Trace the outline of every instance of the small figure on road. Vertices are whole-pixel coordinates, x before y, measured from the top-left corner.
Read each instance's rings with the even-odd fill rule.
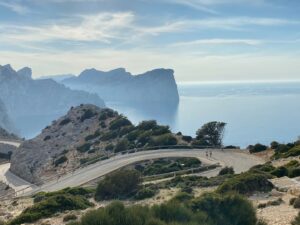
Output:
[[[210,151],[210,159],[212,156],[212,151]]]
[[[206,156],[208,159],[208,151],[206,151]]]

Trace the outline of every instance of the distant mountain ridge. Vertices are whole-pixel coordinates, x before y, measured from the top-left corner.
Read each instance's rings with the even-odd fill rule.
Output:
[[[76,106],[85,103],[95,104],[100,107],[105,106],[104,102],[100,97],[95,94],[88,93],[83,91],[74,91],[50,79],[40,80],[33,80],[31,77],[31,69],[26,67],[16,72],[9,64],[4,66],[0,66],[0,96],[7,110],[7,114],[11,117],[14,122],[20,118],[31,118],[32,121],[25,121],[31,125],[36,125],[38,116],[45,119],[38,125],[40,129],[57,117],[67,112],[71,106]],[[14,124],[19,125],[20,123],[16,123]]]
[[[96,93],[106,101],[118,101],[132,103],[147,103],[156,102],[168,104],[178,104],[179,100],[179,96],[176,82],[174,76],[174,71],[170,69],[157,69],[138,75],[133,75],[125,70],[124,68],[120,68],[106,72],[92,69],[85,70],[77,77],[73,77],[62,80],[62,83],[73,89],[89,91],[91,93]]]

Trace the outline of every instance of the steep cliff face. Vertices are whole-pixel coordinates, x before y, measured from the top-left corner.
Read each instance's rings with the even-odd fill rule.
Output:
[[[144,73],[144,74],[134,76],[122,68],[121,68],[107,72],[99,71],[94,69],[84,70],[79,76],[63,80],[62,83],[73,89],[84,90],[91,92],[96,93],[106,101],[117,101],[133,103],[147,103],[156,102],[166,104],[177,104],[179,101],[179,97],[177,87],[174,76],[174,71],[169,69],[158,69]]]
[[[4,129],[10,132],[15,132],[15,129],[12,122],[9,117],[7,113],[6,108],[4,104],[0,98],[0,138],[2,133],[4,134]]]
[[[76,106],[83,103],[88,103],[97,105],[103,108],[104,102],[96,94],[92,94],[82,91],[75,91],[68,88],[61,84],[59,84],[53,80],[48,79],[44,80],[33,80],[31,77],[31,68],[24,68],[17,72],[9,65],[4,66],[0,66],[0,95],[7,109],[7,112],[18,127],[17,128],[21,131],[22,135],[26,135],[26,130],[23,130],[22,123],[25,119],[29,128],[30,128],[30,124],[35,126],[40,129],[45,126],[54,119],[66,113],[71,106]]]

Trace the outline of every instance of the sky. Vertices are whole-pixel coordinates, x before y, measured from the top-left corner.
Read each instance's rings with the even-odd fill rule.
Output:
[[[300,80],[300,0],[294,0],[0,0],[0,65],[10,64],[17,69],[27,66],[32,68],[34,77],[58,74],[79,74],[83,69],[94,68],[105,71],[116,68],[123,67],[135,75],[157,68],[171,68],[175,70],[175,77],[178,82],[232,81],[265,80]]]

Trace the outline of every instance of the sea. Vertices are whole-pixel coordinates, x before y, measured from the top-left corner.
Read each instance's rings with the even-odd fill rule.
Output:
[[[106,102],[107,106],[113,108],[126,116],[136,124],[143,120],[148,120],[153,119],[164,125],[169,125],[173,132],[181,132],[186,135],[195,136],[197,130],[204,124],[211,121],[221,121],[227,123],[224,139],[224,145],[234,145],[243,148],[249,145],[258,143],[267,144],[275,140],[282,143],[287,143],[297,140],[300,136],[300,81],[287,82],[279,81],[277,82],[239,82],[213,83],[179,83],[178,88],[180,99],[178,106],[174,106],[154,104],[136,105],[130,105],[117,102]]]

